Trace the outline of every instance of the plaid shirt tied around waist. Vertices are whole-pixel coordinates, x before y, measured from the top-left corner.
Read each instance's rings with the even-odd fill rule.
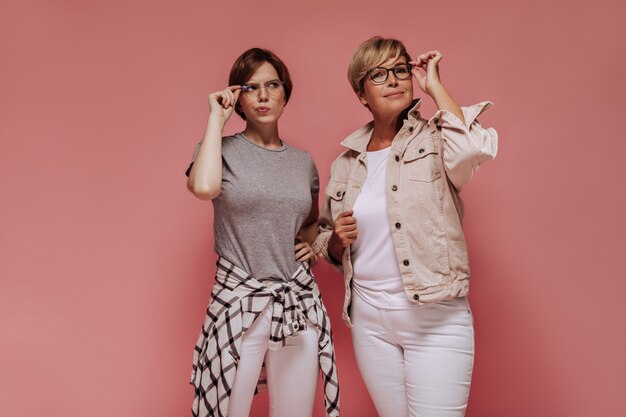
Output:
[[[330,322],[318,288],[308,263],[304,263],[288,281],[277,279],[259,281],[222,257],[218,256],[216,276],[204,323],[194,350],[193,365],[190,383],[196,388],[192,411],[194,417],[227,417],[229,399],[236,373],[243,335],[270,302],[273,308],[269,349],[274,350],[285,345],[287,338],[306,328],[311,322],[316,327],[318,335],[318,348],[319,366],[323,377],[326,412],[328,417],[339,417],[339,390]],[[267,389],[264,366],[257,384],[257,392]]]

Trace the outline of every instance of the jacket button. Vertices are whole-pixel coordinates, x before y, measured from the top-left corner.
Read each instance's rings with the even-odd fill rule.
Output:
[[[396,222],[395,225],[396,229],[400,229],[401,228],[401,224],[400,222]]]
[[[436,117],[433,121],[436,126],[439,122],[439,119],[437,118]]]
[[[397,191],[398,188],[397,185],[393,184],[395,185],[392,185],[391,189],[393,190],[391,191]]]
[[[342,194],[341,191],[338,191],[336,194],[337,197],[341,197]]]
[[[413,297],[414,300],[419,300],[419,294],[414,294]]]
[[[421,154],[425,152],[425,149],[424,148],[420,148],[418,152]]]
[[[397,154],[395,157],[395,161],[398,162],[399,162],[400,158]]]
[[[410,126],[408,130],[410,131],[408,132],[413,132],[414,128],[412,125],[411,128]]]
[[[408,259],[407,261],[406,258],[403,262],[404,267],[405,266],[409,266],[410,263]]]

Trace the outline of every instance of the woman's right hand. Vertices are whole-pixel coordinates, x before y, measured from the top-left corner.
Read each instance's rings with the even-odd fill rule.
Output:
[[[330,239],[331,239],[331,244],[341,246],[342,249],[348,247],[356,240],[358,232],[357,229],[356,219],[353,215],[353,211],[349,210],[339,214],[334,223],[334,229]]]
[[[241,89],[241,85],[232,85],[223,90],[209,94],[210,117],[215,117],[219,119],[223,125],[230,117],[234,109],[240,94]]]
[[[357,230],[356,219],[353,215],[353,211],[349,210],[338,215],[334,223],[334,229],[328,242],[328,253],[335,262],[341,264],[344,250],[352,244],[357,239]]]

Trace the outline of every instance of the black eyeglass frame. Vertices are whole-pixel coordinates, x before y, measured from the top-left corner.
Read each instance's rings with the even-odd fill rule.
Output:
[[[395,77],[399,80],[405,80],[411,78],[412,72],[411,73],[413,66],[408,63],[400,63],[392,68],[388,68],[380,66],[375,67],[367,71],[367,75],[371,79],[373,83],[378,85],[386,82],[389,76],[389,71],[393,71]],[[385,76],[383,80],[379,81],[375,81],[371,72],[379,69],[385,69]],[[396,69],[402,66],[406,66],[408,70],[407,73],[408,75],[405,77],[399,77],[397,73],[396,74]]]

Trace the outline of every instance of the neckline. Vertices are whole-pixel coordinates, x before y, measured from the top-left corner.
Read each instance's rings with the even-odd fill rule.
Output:
[[[368,155],[369,154],[381,154],[387,152],[387,153],[390,151],[391,147],[391,145],[385,148],[374,151],[366,151]]]
[[[256,143],[252,141],[242,132],[241,131],[238,135],[247,142],[252,145],[263,150],[271,152],[281,152],[285,150],[287,146],[286,146],[285,142],[281,139],[280,138],[281,144],[281,146],[277,148],[267,148]]]

